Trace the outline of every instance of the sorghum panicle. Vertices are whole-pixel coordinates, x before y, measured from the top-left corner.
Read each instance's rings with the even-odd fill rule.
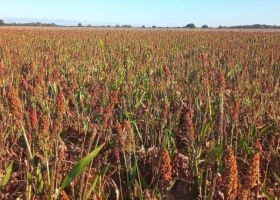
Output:
[[[61,131],[63,127],[62,120],[60,119],[55,119],[52,127],[52,133],[54,134],[52,134],[54,137],[57,136],[57,133],[58,135]]]
[[[229,52],[227,50],[224,55],[225,59],[225,60],[227,63],[227,64],[231,62],[230,55],[229,57]]]
[[[167,82],[169,82],[171,77],[171,71],[169,67],[167,66],[169,65],[164,65],[165,80]]]
[[[240,103],[237,101],[235,101],[234,104],[233,117],[233,121],[234,123],[238,123],[239,117],[239,113]]]
[[[61,80],[60,75],[61,77],[60,72],[58,68],[55,68],[52,73],[52,77],[54,81],[56,81]]]
[[[183,118],[184,122],[183,120],[183,131],[185,132],[186,136],[189,140],[193,141],[194,137],[193,123],[192,121],[191,110],[189,108],[185,107],[183,110],[183,116],[184,114]]]
[[[222,90],[224,90],[226,85],[224,74],[222,70],[219,70],[218,75],[218,80],[219,88]]]
[[[162,111],[162,122],[165,122],[167,119],[169,111],[170,106],[168,102],[165,102],[164,105],[164,107]]]
[[[237,199],[240,200],[244,200],[248,199],[249,191],[247,189],[241,188],[243,189],[239,189],[238,195]]]
[[[64,95],[62,90],[59,90],[58,94],[57,95],[56,111],[57,117],[60,121],[63,117],[64,112],[65,108],[65,104]]]
[[[11,85],[8,85],[7,88],[7,98],[10,110],[11,113],[14,118],[15,119],[21,121],[23,118],[23,113],[20,99],[18,95],[14,89]]]
[[[205,53],[203,52],[200,54],[202,62],[204,68],[206,68],[207,64],[207,57]]]
[[[64,190],[62,190],[59,195],[59,199],[64,200],[68,200],[71,198],[69,198]]]
[[[111,117],[113,113],[114,107],[118,100],[118,91],[116,90],[111,93],[109,103],[102,117],[102,124],[103,130],[106,130],[108,123],[108,121]]]
[[[92,92],[91,99],[91,106],[94,107],[95,107],[101,93],[101,88],[97,86],[97,87],[94,88]]]
[[[117,139],[119,146],[120,150],[121,149],[125,146],[125,142],[122,128],[121,124],[118,122],[116,122],[115,126],[117,135]]]
[[[259,179],[259,174],[260,158],[260,153],[258,152],[256,153],[255,153],[251,160],[249,167],[247,176],[245,180],[245,187],[248,189],[250,189],[254,187]]]
[[[161,182],[162,186],[166,186],[171,183],[172,177],[172,168],[171,161],[168,150],[164,148],[165,149],[162,149],[161,159],[160,168],[160,172]]]
[[[75,82],[73,83],[72,84],[68,89],[66,95],[67,98],[70,99],[71,99],[77,87],[77,84],[75,80],[72,80]]]
[[[224,177],[225,191],[224,191],[226,199],[229,200],[235,200],[237,196],[238,188],[238,175],[237,164],[236,159],[231,146],[228,146],[226,150],[225,157],[225,172]]]
[[[44,67],[41,67],[39,70],[39,71],[36,78],[36,85],[42,88],[44,88],[45,84],[45,79],[44,81],[45,76],[45,72]]]
[[[20,78],[21,84],[24,90],[25,90],[31,93],[32,95],[35,94],[35,90],[33,86],[29,84],[28,83],[24,77],[22,75]]]
[[[126,149],[130,151],[135,148],[135,143],[133,135],[133,132],[129,122],[126,120],[124,120],[123,125],[123,130],[125,131],[126,135],[126,143],[128,148]]]
[[[37,129],[38,127],[38,119],[37,112],[35,108],[30,108],[29,111],[29,117],[31,128],[33,131]]]
[[[39,135],[40,139],[46,140],[45,139],[49,138],[49,120],[47,115],[43,115],[40,120]]]

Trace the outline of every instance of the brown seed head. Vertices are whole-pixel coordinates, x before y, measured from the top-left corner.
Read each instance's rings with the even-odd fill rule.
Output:
[[[64,95],[62,90],[59,90],[58,95],[57,93],[57,98],[56,111],[57,117],[58,119],[62,119],[63,117],[64,112],[65,108]]]
[[[163,149],[162,152],[161,158],[160,171],[161,182],[162,186],[166,186],[171,183],[172,177],[172,169],[171,160],[167,149]]]
[[[119,148],[115,148],[114,151],[114,158],[117,164],[120,164],[120,152]]]
[[[164,65],[165,81],[166,79],[167,82],[170,81],[171,76],[171,72],[169,67],[167,66],[169,65]]]
[[[112,92],[110,96],[110,104],[114,104],[113,105],[117,103],[118,99],[118,90],[116,90]]]
[[[70,87],[69,86],[67,90],[66,97],[69,99],[71,99],[77,87],[77,84],[75,79],[74,79],[72,84]]]
[[[240,103],[237,101],[235,101],[234,104],[233,116],[233,120],[236,124],[238,122],[239,116],[239,111]]]
[[[58,68],[55,68],[52,73],[52,77],[54,81],[57,81],[61,80],[60,76],[60,72]]]
[[[225,192],[225,196],[227,200],[235,200],[237,196],[238,188],[238,174],[237,165],[234,153],[233,154],[233,150],[231,146],[228,146],[226,150],[225,157],[225,172],[224,176]]]
[[[63,127],[62,120],[58,119],[55,119],[52,127],[52,132],[53,136],[57,136],[58,133],[59,135]]]
[[[35,108],[31,108],[30,110],[29,108],[29,117],[31,128],[33,131],[37,129],[38,125],[38,121],[37,112]]]
[[[206,67],[207,65],[207,57],[205,53],[203,52],[200,54],[203,65],[203,67]]]
[[[103,129],[104,131],[107,127],[108,123],[108,121],[111,117],[112,116],[115,104],[118,102],[118,91],[116,90],[111,93],[109,103],[102,117],[102,123]]]
[[[45,83],[44,79],[45,75],[44,67],[41,67],[39,72],[38,73],[38,74],[36,78],[36,84],[42,88],[44,87]]]
[[[125,146],[125,142],[122,128],[120,123],[118,122],[116,122],[115,129],[116,127],[117,139],[119,146],[120,150],[121,149]]]
[[[26,80],[22,75],[20,78],[20,80],[21,84],[24,90],[28,90],[28,84]]]
[[[39,128],[40,134],[39,132],[40,138],[45,139],[49,137],[49,121],[47,116],[45,115],[43,115],[40,120],[40,130]]]
[[[52,145],[50,144],[52,140],[50,133],[49,128],[50,125],[49,120],[47,115],[43,115],[40,119],[39,129],[38,136],[38,143],[39,149],[44,151],[45,146],[48,150],[49,149],[52,149]],[[53,136],[54,138],[54,133]],[[44,145],[48,145],[46,146]]]
[[[225,88],[226,83],[225,80],[224,74],[222,70],[219,70],[218,75],[218,80],[219,88],[222,90],[226,89]]]
[[[162,113],[162,120],[163,122],[166,121],[169,111],[169,109],[170,107],[168,102],[166,102],[165,101],[164,106]]]
[[[229,52],[227,50],[224,55],[225,59],[226,62],[229,63],[231,62],[230,55],[229,57]]]
[[[259,179],[259,174],[260,158],[260,154],[258,151],[257,154],[256,152],[251,160],[250,165],[249,167],[247,176],[245,180],[245,187],[248,189],[250,189],[254,187]]]
[[[239,189],[238,195],[237,199],[240,200],[244,200],[248,199],[249,191],[243,188],[241,189]]]
[[[31,93],[31,94],[35,94],[35,90],[33,86],[29,84],[28,83],[24,77],[22,75],[20,78],[21,85],[23,88],[25,90]]]
[[[194,134],[192,118],[190,109],[186,107],[183,110],[183,130],[185,133],[187,138],[191,141],[195,140],[194,139]]]
[[[129,122],[126,120],[124,120],[123,125],[124,131],[126,134],[126,138],[127,150],[130,151],[133,149],[134,149],[135,145],[133,134],[133,132]]]
[[[101,89],[101,88],[97,86],[98,87],[95,87],[92,93],[91,98],[91,106],[94,107],[95,107],[100,95],[102,90]]]
[[[64,200],[70,200],[70,199],[65,192],[66,191],[61,191],[59,195],[59,199]]]
[[[9,105],[10,111],[14,119],[21,121],[23,118],[22,105],[21,107],[20,99],[14,89],[11,85],[8,85],[7,88],[7,94],[6,94]]]

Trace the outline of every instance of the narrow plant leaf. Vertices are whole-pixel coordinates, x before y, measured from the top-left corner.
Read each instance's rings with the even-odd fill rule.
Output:
[[[272,171],[274,177],[278,184],[279,186],[280,184],[280,179],[274,171]]]
[[[142,191],[143,191],[141,188],[141,187],[137,181],[138,180],[135,180],[135,184],[137,191],[137,195],[140,200],[144,200],[144,196]]]
[[[268,200],[275,200],[275,199],[271,193],[269,193],[267,189],[263,187],[261,191],[262,191],[262,192]]]
[[[103,144],[101,145],[95,149],[89,154],[85,157],[80,160],[71,170],[65,177],[62,184],[60,189],[63,189],[69,185],[75,178],[81,174],[90,163],[103,147],[105,145]]]
[[[41,165],[39,164],[36,170],[36,177],[35,179],[36,189],[38,193],[38,194],[42,195],[43,194],[44,184],[42,175],[41,170]]]
[[[5,171],[5,173],[2,180],[1,185],[1,189],[5,187],[7,184],[10,178],[12,173],[13,161],[11,161]]]

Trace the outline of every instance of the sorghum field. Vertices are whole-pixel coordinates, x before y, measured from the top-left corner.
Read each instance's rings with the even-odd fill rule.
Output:
[[[107,199],[125,200],[130,199],[223,199],[227,200],[242,199],[280,199],[280,89],[279,85],[280,69],[280,32],[158,30],[52,29],[0,29],[0,30],[0,199],[96,199],[100,200]]]

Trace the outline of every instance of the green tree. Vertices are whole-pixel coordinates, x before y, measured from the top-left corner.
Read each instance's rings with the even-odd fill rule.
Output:
[[[145,25],[142,25],[142,28],[145,28]]]
[[[5,25],[4,20],[0,19],[0,25],[4,25],[4,23]]]
[[[209,28],[208,25],[204,25],[200,28],[205,29]]]
[[[187,25],[186,28],[195,29],[197,27],[192,23],[191,23]]]
[[[82,23],[78,23],[78,27],[82,27]]]
[[[132,25],[123,25],[120,27],[125,28],[132,28]]]

